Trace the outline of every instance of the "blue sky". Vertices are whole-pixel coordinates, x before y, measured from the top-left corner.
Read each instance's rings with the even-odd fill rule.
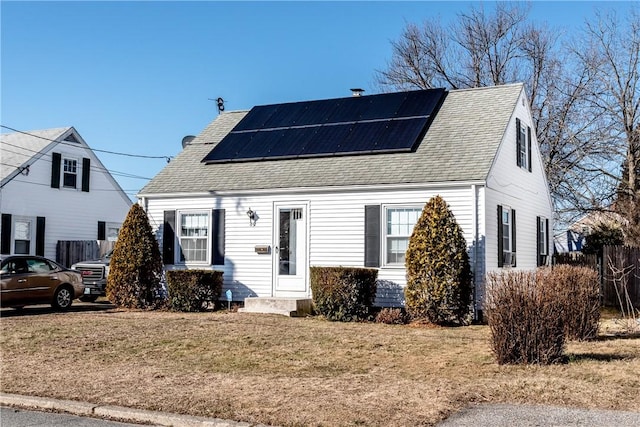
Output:
[[[199,133],[218,113],[212,98],[224,97],[226,110],[250,109],[254,105],[349,96],[351,87],[362,87],[368,94],[375,93],[374,72],[384,68],[391,55],[391,41],[397,39],[408,22],[419,23],[427,18],[438,17],[445,23],[478,2],[239,2],[124,2],[31,2],[2,0],[0,4],[1,125],[25,131],[73,125],[92,148],[136,155],[175,156],[181,149],[181,140],[186,135]],[[621,2],[533,2],[530,17],[560,31],[573,31],[599,7],[626,10],[630,4]],[[108,170],[151,178],[165,166],[165,160],[96,153]],[[114,176],[131,197],[146,184],[146,180],[119,177]]]

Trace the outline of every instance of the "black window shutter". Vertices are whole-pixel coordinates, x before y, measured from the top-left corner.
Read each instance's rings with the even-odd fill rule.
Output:
[[[542,255],[541,257],[542,249],[540,243],[540,235],[541,231],[540,224],[541,217],[537,215],[536,220],[536,248],[537,266],[541,266],[542,264]]]
[[[0,249],[0,254],[11,254],[11,244],[12,222],[12,218],[11,214],[1,214],[1,226]]]
[[[502,210],[502,206],[498,205],[497,209],[498,215],[497,227],[498,231],[497,236],[498,258],[498,267],[503,267],[503,235]]]
[[[549,256],[551,255],[549,249],[549,219],[545,219],[545,253]]]
[[[163,261],[165,265],[173,265],[175,262],[174,252],[175,238],[175,218],[176,214],[175,211],[164,211],[163,238]]]
[[[46,223],[45,217],[36,217],[36,239],[35,254],[39,256],[45,256],[45,221]]]
[[[90,159],[88,158],[83,158],[82,167],[82,191],[85,192],[89,192],[90,180]]]
[[[512,266],[516,268],[516,263],[517,259],[515,255],[517,251],[516,246],[516,211],[512,209],[511,211],[512,229],[511,228],[512,234],[512,244],[511,251],[513,255],[512,256]]]
[[[98,227],[97,240],[106,240],[106,222],[102,221],[98,221]]]
[[[521,123],[520,119],[516,118],[516,154],[517,166],[522,167],[520,155],[522,142],[524,141],[521,141]]]
[[[531,128],[527,126],[527,145],[528,167],[528,171],[532,173],[532,154],[531,149],[532,145],[531,140]]]
[[[212,222],[213,226],[212,239],[212,265],[224,265],[225,261],[225,209],[212,209]]]
[[[61,160],[61,153],[52,152],[52,163],[51,186],[53,188],[60,188],[60,182]]]
[[[381,209],[380,205],[365,205],[365,244],[364,265],[367,267],[380,267],[380,225]]]

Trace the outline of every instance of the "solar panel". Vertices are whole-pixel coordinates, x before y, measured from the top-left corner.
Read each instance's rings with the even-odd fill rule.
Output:
[[[252,108],[240,122],[209,153],[202,161],[206,163],[240,162],[265,160],[397,152],[407,152],[415,150],[427,130],[446,94],[444,89],[425,90],[333,99],[258,106]]]

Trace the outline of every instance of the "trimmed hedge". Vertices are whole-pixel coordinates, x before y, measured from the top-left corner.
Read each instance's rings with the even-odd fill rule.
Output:
[[[353,321],[370,319],[372,315],[372,309],[376,294],[377,287],[376,282],[378,269],[343,267],[310,267],[310,282],[313,296],[313,300],[316,311],[333,321]]]
[[[571,340],[592,340],[597,337],[600,317],[600,287],[598,273],[594,270],[587,267],[566,265],[558,265],[551,268],[544,268],[538,271],[538,278],[549,282],[548,287],[552,288],[556,299],[563,305],[563,317],[565,337]]]
[[[166,272],[167,283],[169,298],[169,308],[175,311],[192,312],[205,311],[211,303],[215,303],[219,300],[221,293],[223,281],[223,274],[221,271],[205,270],[171,270]]]
[[[563,315],[564,303],[558,300],[552,281],[540,280],[536,272],[512,271],[493,272],[487,275],[487,315],[492,337],[491,343],[493,351],[499,364],[550,364],[562,361],[565,342]]]

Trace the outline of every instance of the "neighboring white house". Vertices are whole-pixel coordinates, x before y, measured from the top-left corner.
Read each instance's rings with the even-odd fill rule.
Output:
[[[0,254],[24,254],[41,255],[55,260],[58,241],[108,241],[116,239],[118,231],[127,214],[132,202],[76,130],[72,127],[2,134],[0,148],[1,159],[0,210],[1,214],[0,235]]]
[[[235,301],[249,296],[310,297],[309,266],[365,266],[379,269],[378,306],[401,306],[405,281],[404,255],[412,229],[425,203],[436,194],[444,197],[465,233],[476,284],[475,301],[482,303],[484,273],[502,268],[533,269],[549,261],[552,205],[523,84],[511,85],[454,91],[434,90],[405,92],[253,107],[250,111],[222,113],[137,195],[156,231],[167,269],[212,268],[224,271],[225,289],[231,289]]]
[[[625,218],[613,211],[604,210],[602,211],[597,211],[586,214],[569,226],[566,231],[555,236],[554,241],[557,251],[561,253],[574,252],[581,252],[589,235],[600,226],[605,226],[609,228],[622,230],[626,222]]]

